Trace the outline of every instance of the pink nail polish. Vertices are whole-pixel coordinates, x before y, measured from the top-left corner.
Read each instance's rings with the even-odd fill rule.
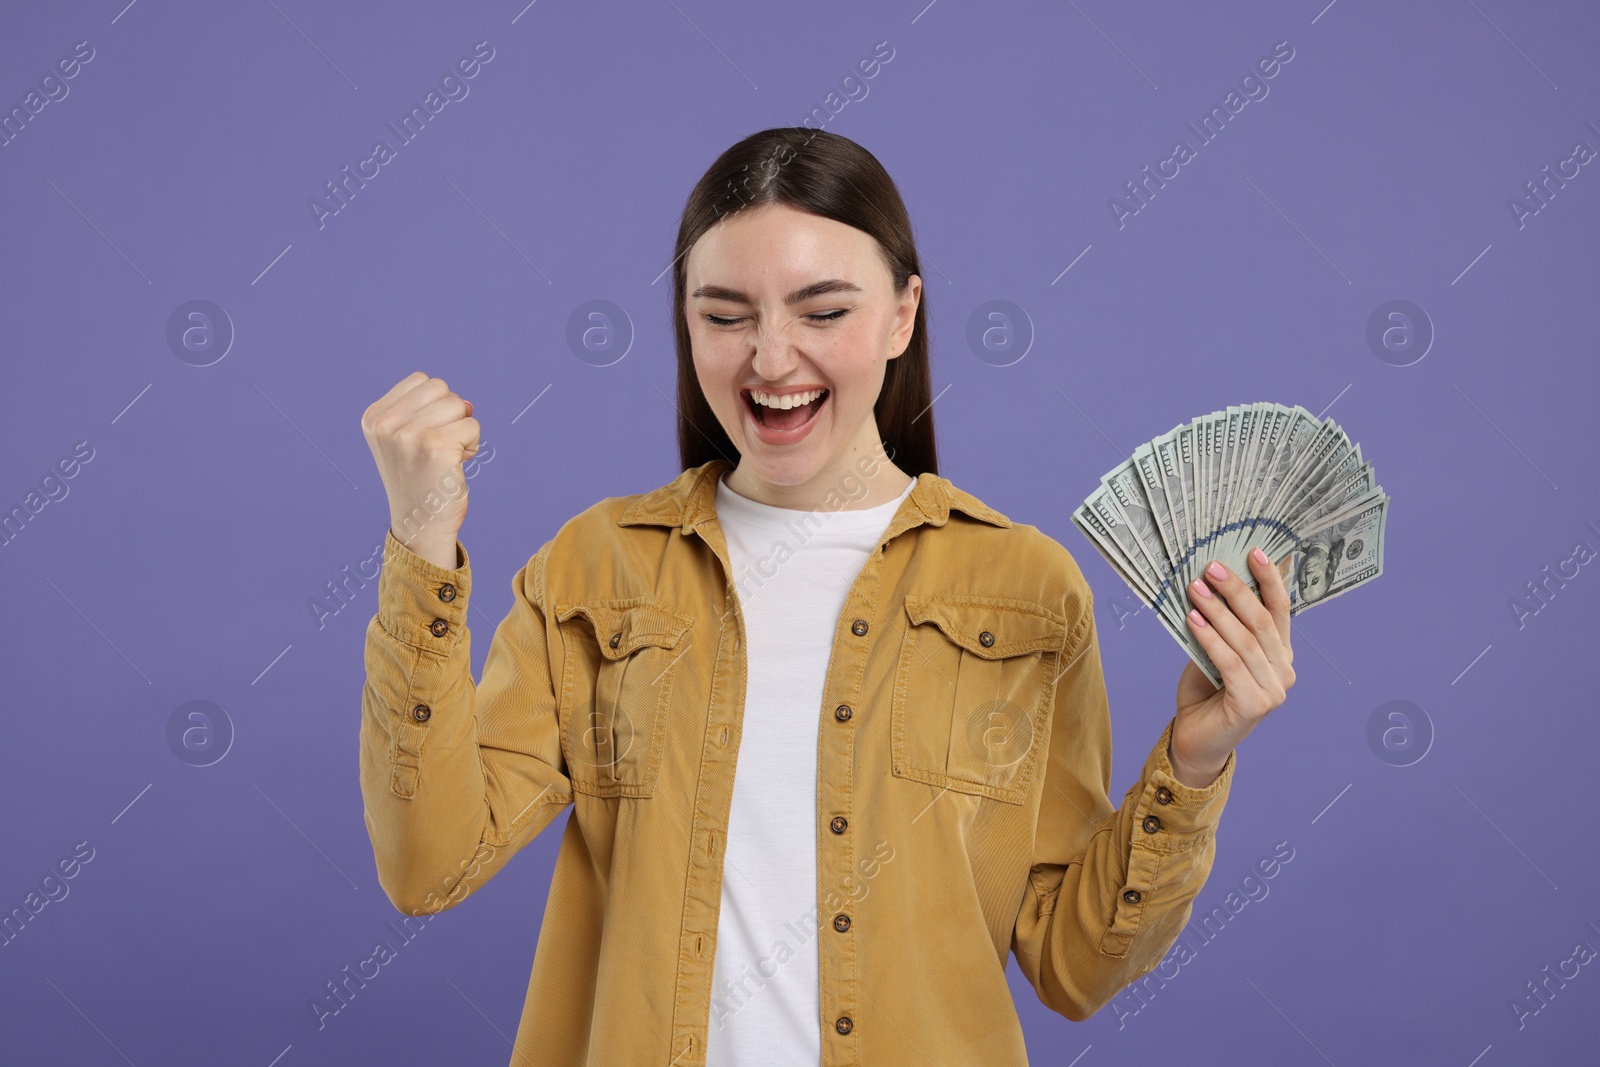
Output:
[[[1228,576],[1226,568],[1219,562],[1213,561],[1207,568],[1207,572],[1210,576],[1219,580],[1225,579]]]
[[[1268,565],[1269,561],[1265,553],[1258,546],[1252,550],[1252,555],[1259,564]]]
[[[1197,610],[1191,610],[1188,616],[1189,620],[1197,627],[1205,627],[1207,623],[1203,615]]]
[[[1214,595],[1208,585],[1201,579],[1196,579],[1192,584],[1193,591],[1198,595],[1205,598],[1212,598]]]

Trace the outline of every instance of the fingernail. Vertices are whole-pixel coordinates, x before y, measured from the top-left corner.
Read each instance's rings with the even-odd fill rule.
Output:
[[[1200,596],[1211,599],[1214,595],[1208,585],[1202,579],[1196,579],[1192,584],[1192,589]]]
[[[1221,580],[1228,577],[1227,569],[1219,562],[1213,561],[1207,568],[1207,573],[1214,578]]]
[[[1268,558],[1259,546],[1252,550],[1252,555],[1256,562],[1265,565],[1269,563]]]
[[[1188,617],[1191,622],[1198,627],[1203,627],[1207,625],[1205,618],[1198,610],[1191,610]]]

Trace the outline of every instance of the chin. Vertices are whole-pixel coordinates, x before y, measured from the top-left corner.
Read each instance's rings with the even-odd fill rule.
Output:
[[[752,452],[746,451],[741,454],[741,460],[747,472],[772,485],[791,486],[803,485],[813,479],[824,466],[824,457],[817,455],[774,457],[758,456]]]

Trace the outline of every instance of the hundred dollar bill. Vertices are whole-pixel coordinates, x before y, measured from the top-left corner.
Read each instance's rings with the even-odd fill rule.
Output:
[[[1303,534],[1295,550],[1296,562],[1292,615],[1319,605],[1381,575],[1383,570],[1384,540],[1389,498],[1384,494],[1357,511],[1344,513],[1330,524]]]

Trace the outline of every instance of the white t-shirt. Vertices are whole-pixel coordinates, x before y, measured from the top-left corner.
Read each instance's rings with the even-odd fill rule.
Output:
[[[818,1067],[821,1052],[816,865],[816,772],[823,689],[835,630],[848,592],[915,480],[896,499],[869,509],[815,512],[770,506],[737,494],[719,479],[714,502],[727,545],[747,635],[747,689],[726,842],[706,1067]]]

